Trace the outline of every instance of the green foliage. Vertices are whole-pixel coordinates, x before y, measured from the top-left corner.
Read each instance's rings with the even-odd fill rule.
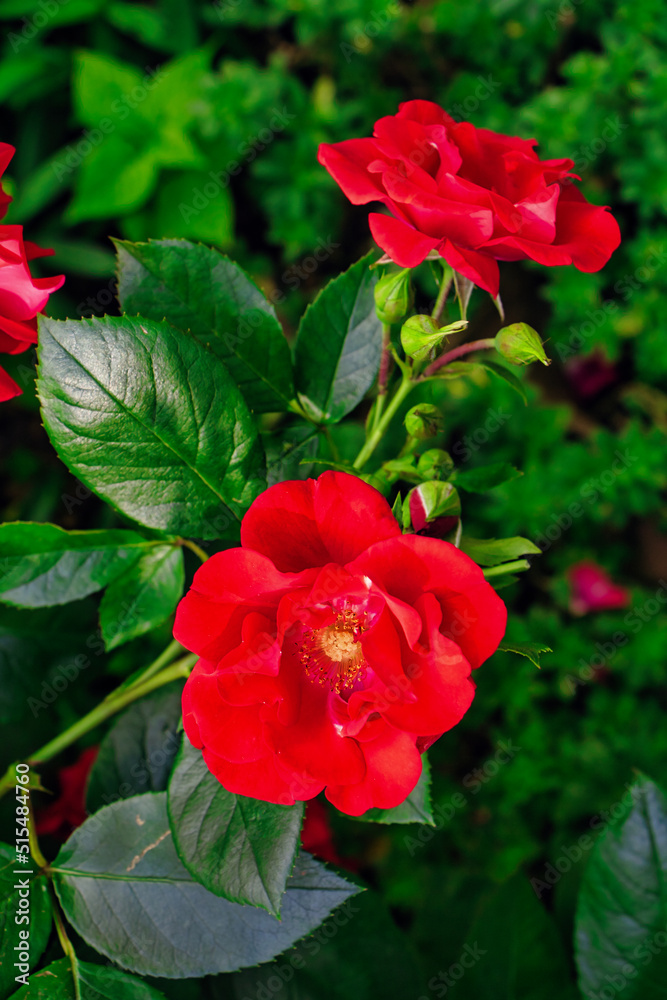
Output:
[[[377,278],[375,272],[368,270],[375,254],[369,254],[340,276],[329,283],[307,310],[300,324],[295,345],[295,380],[300,401],[306,413],[317,422],[338,422],[359,403],[376,378],[380,360],[381,344],[381,324],[375,312],[374,289]]]
[[[195,561],[174,544],[174,534],[236,545],[239,519],[265,481],[273,483],[350,465],[364,443],[365,395],[378,369],[381,331],[372,315],[374,274],[360,262],[322,293],[328,279],[370,250],[365,207],[351,206],[316,160],[317,144],[371,134],[373,122],[409,98],[431,98],[473,124],[539,140],[542,157],[572,157],[589,199],[611,205],[624,233],[622,245],[602,273],[510,263],[501,265],[501,290],[508,317],[532,324],[553,360],[550,370],[519,372],[487,360],[453,362],[410,396],[367,468],[409,529],[409,489],[424,495],[430,517],[462,514],[461,549],[492,570],[529,555],[532,569],[501,593],[511,612],[502,650],[475,672],[476,698],[461,724],[431,747],[432,783],[388,816],[363,824],[332,816],[337,850],[379,890],[394,914],[367,892],[316,929],[330,903],[301,909],[317,890],[290,888],[282,898],[282,925],[259,907],[228,902],[192,880],[167,837],[126,875],[137,854],[168,830],[164,802],[178,738],[180,684],[140,701],[93,737],[102,744],[87,793],[90,811],[131,794],[158,792],[98,812],[71,838],[77,870],[56,876],[68,916],[102,954],[125,954],[127,926],[138,945],[131,962],[162,977],[187,970],[195,981],[147,983],[96,960],[75,934],[81,996],[221,1000],[270,992],[277,1000],[436,996],[444,987],[460,997],[572,997],[574,910],[581,986],[598,994],[626,979],[622,995],[651,997],[664,980],[664,954],[633,954],[663,928],[661,792],[654,785],[617,824],[606,819],[638,768],[659,778],[667,772],[665,713],[663,606],[667,407],[667,262],[665,105],[667,21],[661,0],[460,4],[442,0],[343,0],[339,3],[74,0],[0,0],[3,33],[0,90],[6,141],[15,143],[8,222],[26,226],[26,236],[57,251],[37,274],[67,272],[67,286],[50,301],[41,336],[43,422],[80,482],[74,482],[42,443],[29,354],[6,359],[26,394],[8,406],[16,425],[3,432],[4,521],[1,531],[0,712],[7,761],[27,754],[85,715],[121,677],[152,661],[169,638],[168,618]],[[43,890],[32,893],[34,973],[16,1000],[76,998],[71,969],[42,910]],[[570,609],[568,567],[592,558],[632,593],[628,608],[575,617]],[[593,354],[616,365],[606,389],[582,394],[571,362]],[[500,323],[487,297],[475,290],[469,304],[470,338],[494,336]],[[204,979],[195,934],[213,928],[217,969],[261,961],[263,965]],[[416,407],[439,415],[431,437],[406,443],[403,417]],[[279,844],[263,905],[276,910],[288,853]],[[130,319],[76,320],[115,312],[111,235],[119,239],[119,298]],[[239,916],[269,929],[266,952],[249,954]],[[414,276],[416,312],[433,308],[433,283],[425,265]],[[199,894],[194,916],[163,900],[177,871],[183,894]],[[452,987],[443,979],[477,941],[486,954]],[[170,878],[131,879],[158,853]],[[353,890],[319,865],[329,901]],[[229,886],[238,872],[215,865],[206,851],[207,877]],[[171,911],[177,914],[152,957],[153,927]],[[147,373],[153,364],[173,393],[148,392]],[[105,893],[123,922],[100,930]],[[230,821],[234,846],[248,862],[251,841]],[[589,845],[570,869],[563,851],[584,837]],[[55,771],[74,759],[65,755],[39,769],[56,789]],[[262,906],[261,868],[242,876]],[[303,934],[303,918],[312,932],[282,957],[264,962]],[[0,812],[3,839],[13,839],[13,813]],[[557,878],[533,895],[527,885],[554,870]],[[297,398],[309,416],[327,424],[326,434],[296,413]],[[97,878],[115,858],[124,877]],[[103,845],[98,873],[80,871]],[[309,302],[296,342],[294,386],[289,347]],[[441,323],[457,319],[451,301]]]
[[[132,705],[116,719],[102,741],[87,783],[86,798],[87,810],[92,813],[113,802],[150,791],[165,791],[180,742],[178,731],[181,715],[182,682],[177,681]]]
[[[175,978],[194,977],[237,969],[271,959],[318,926],[329,913],[355,893],[356,888],[306,855],[299,859],[286,890],[280,921],[261,909],[249,909],[216,896],[192,878],[177,857],[167,816],[166,793],[148,793],[106,807],[83,824],[63,847],[53,865],[54,882],[64,913],[83,939],[116,963],[139,974]]]
[[[294,866],[303,815],[303,804],[284,806],[263,802],[227,792],[208,769],[200,752],[185,739],[170,781],[168,805],[174,840],[180,858],[192,875],[212,892],[232,901],[262,907],[278,918],[286,882]]]
[[[642,776],[628,791],[620,810],[622,822],[614,823],[606,829],[597,844],[587,867],[578,901],[576,939],[576,954],[582,991],[598,991],[612,984],[616,990],[623,989],[628,997],[641,997],[652,1000],[663,994],[667,963],[665,951],[665,928],[667,920],[667,799],[659,787]]]
[[[182,241],[164,240],[143,244],[118,243],[119,300],[125,312],[158,320],[167,315],[174,326],[193,335],[200,344],[212,351],[223,360],[252,410],[285,410],[293,396],[289,350],[273,308],[249,277],[234,263],[211,249]]]
[[[46,880],[35,873],[35,865],[18,865],[16,849],[6,844],[0,844],[0,996],[5,1000],[15,988],[15,976],[34,968],[47,944],[52,924],[51,903]],[[16,969],[15,964],[22,965],[21,957],[27,950],[29,957],[24,969]],[[14,869],[18,867],[26,872],[15,874]]]
[[[67,532],[55,525],[14,522],[0,526],[0,549],[3,559],[0,569],[0,600],[18,607],[39,607],[68,603],[85,597],[103,588],[125,573],[157,545],[132,531],[117,531]],[[157,546],[163,550],[168,546]]]
[[[136,978],[110,966],[104,967],[77,960],[74,971],[68,958],[63,958],[45,967],[31,977],[28,985],[22,987],[12,996],[12,1000],[77,1000],[78,995],[89,1000],[114,1000],[121,996],[126,1000],[164,1000],[164,994]]]
[[[233,534],[242,513],[263,487],[263,457],[253,421],[240,395],[221,362],[193,339],[184,337],[168,324],[126,318],[74,322],[41,321],[39,389],[45,424],[60,457],[94,490],[126,515],[151,528],[209,538]]]

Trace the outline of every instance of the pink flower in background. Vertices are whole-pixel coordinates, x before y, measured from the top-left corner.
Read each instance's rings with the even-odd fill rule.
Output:
[[[28,262],[36,258],[53,254],[52,250],[41,248],[23,239],[23,227],[19,225],[0,225],[0,353],[11,354],[21,353],[37,343],[37,315],[45,308],[50,294],[62,286],[65,279],[64,275],[51,278],[32,278]],[[21,388],[0,366],[0,402],[21,394]],[[4,172],[15,151],[13,146],[0,142],[0,178]],[[0,218],[4,217],[11,198],[0,187]]]
[[[604,570],[592,561],[582,561],[570,567],[567,574],[571,589],[569,606],[573,614],[582,615],[592,612],[622,608],[629,605],[631,598],[628,590],[615,584]]]

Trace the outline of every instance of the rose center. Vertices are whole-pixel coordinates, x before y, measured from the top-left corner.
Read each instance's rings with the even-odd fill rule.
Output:
[[[333,624],[316,629],[309,629],[304,636],[299,654],[307,676],[321,685],[328,685],[331,691],[338,694],[352,687],[365,676],[366,666],[359,637],[366,627],[352,611],[347,610],[339,613],[336,620]]]

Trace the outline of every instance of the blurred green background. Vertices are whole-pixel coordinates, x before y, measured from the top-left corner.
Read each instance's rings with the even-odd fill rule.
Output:
[[[572,863],[538,899],[529,887],[620,800],[638,768],[663,784],[667,781],[665,650],[667,624],[656,594],[667,594],[665,512],[667,405],[667,10],[661,0],[480,0],[474,3],[383,0],[154,0],[0,0],[2,140],[17,146],[6,185],[15,197],[6,221],[24,224],[27,238],[57,250],[41,273],[66,272],[67,284],[48,304],[56,317],[101,315],[115,310],[112,235],[132,239],[185,237],[214,244],[242,264],[266,290],[285,293],[278,310],[288,332],[320,286],[371,248],[364,208],[352,208],[316,160],[318,143],[371,134],[373,122],[410,98],[430,99],[475,125],[538,139],[543,158],[572,157],[588,199],[611,207],[621,226],[623,245],[598,275],[519,264],[501,265],[501,291],[509,321],[526,320],[540,331],[554,364],[530,376],[528,407],[502,382],[460,380],[436,396],[447,417],[443,443],[460,463],[512,462],[525,476],[482,497],[466,496],[465,532],[477,538],[523,534],[545,548],[529,573],[501,593],[510,606],[510,637],[550,645],[539,671],[529,660],[499,653],[479,672],[477,698],[463,722],[431,751],[438,830],[419,841],[419,827],[381,829],[334,816],[337,847],[386,898],[396,924],[418,953],[423,983],[398,996],[444,996],[438,974],[457,961],[467,941],[502,935],[510,899],[516,921],[540,931],[518,963],[517,983],[547,976],[549,992],[517,991],[516,996],[570,996],[573,906],[586,857]],[[72,479],[58,461],[39,422],[31,358],[27,354],[6,361],[26,394],[1,408],[2,504],[4,519],[50,520],[67,528],[113,524],[114,515]],[[106,660],[98,656],[86,682],[38,718],[3,720],[22,753],[83,711],[107,688],[108,674],[123,674],[137,659],[140,640]],[[593,560],[629,591],[627,608],[574,615],[567,570],[581,559]],[[343,997],[341,980],[325,974],[361,946],[342,931],[317,959],[325,971],[312,989],[283,985],[271,997]],[[59,641],[32,654],[42,671],[54,670],[76,628],[65,612],[20,613],[26,643],[37,629],[54,629]],[[170,997],[258,996],[259,969],[212,985],[161,984]],[[471,337],[492,335],[499,323],[485,295],[475,293]],[[4,658],[12,684],[17,613],[0,613]],[[455,997],[507,996],[473,974],[456,984]],[[355,450],[355,427],[336,430],[342,455]],[[497,767],[498,741],[516,748]],[[540,922],[548,910],[557,932]],[[358,976],[352,995],[366,994]]]

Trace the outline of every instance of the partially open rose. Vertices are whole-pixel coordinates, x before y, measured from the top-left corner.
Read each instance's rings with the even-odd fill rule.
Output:
[[[327,798],[342,811],[357,816],[372,807],[392,808],[404,800],[421,776],[421,751],[462,718],[475,694],[470,672],[494,652],[505,630],[506,608],[475,563],[447,541],[403,534],[381,494],[352,475],[329,471],[315,480],[282,482],[270,488],[255,501],[242,521],[241,546],[212,556],[196,573],[192,587],[178,608],[174,635],[201,657],[185,687],[182,706],[186,733],[225,788],[236,793],[286,805],[314,797],[326,787]]]
[[[63,275],[52,278],[33,278],[30,272],[29,261],[42,256],[52,255],[53,251],[41,248],[24,240],[22,227],[18,225],[0,225],[0,353],[13,354],[21,353],[37,343],[37,316],[44,308],[51,293],[61,287],[65,279]],[[17,383],[0,367],[0,402],[20,394],[21,390]],[[0,177],[14,154],[14,147],[0,142]],[[5,215],[7,205],[12,199],[0,189],[0,219]]]
[[[319,159],[353,204],[383,203],[392,215],[370,213],[369,222],[374,240],[400,267],[414,267],[434,251],[444,258],[455,270],[495,296],[499,288],[498,260],[531,259],[546,266],[573,264],[581,271],[594,272],[603,267],[620,242],[619,226],[606,208],[590,205],[571,182],[572,159],[540,160],[534,150],[535,141],[503,135],[463,122],[456,122],[434,102],[418,100],[401,104],[397,114],[376,121],[373,137],[320,145]]]

